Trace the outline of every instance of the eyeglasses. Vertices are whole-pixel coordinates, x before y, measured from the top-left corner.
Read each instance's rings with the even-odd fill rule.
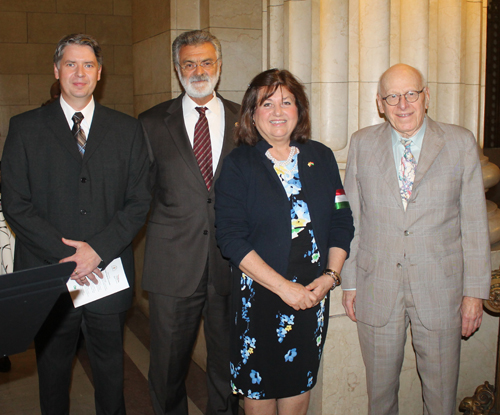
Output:
[[[392,94],[387,96],[383,98],[382,99],[386,101],[387,104],[391,106],[395,106],[399,104],[401,97],[403,95],[408,103],[413,103],[419,100],[419,94],[423,92],[425,88],[425,86],[422,90],[418,91],[408,91],[407,93],[403,94]]]
[[[214,61],[209,60],[198,63],[190,62],[186,63],[184,66],[180,66],[181,69],[188,72],[195,70],[199,65],[202,69],[208,69],[215,65],[219,59],[218,59]]]

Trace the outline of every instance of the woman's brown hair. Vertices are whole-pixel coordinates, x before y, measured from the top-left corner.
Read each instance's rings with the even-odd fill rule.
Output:
[[[271,69],[261,73],[254,77],[244,95],[239,115],[239,121],[235,129],[234,134],[236,145],[247,144],[253,146],[260,140],[260,136],[253,122],[254,113],[257,107],[261,105],[280,88],[285,87],[294,95],[298,112],[298,121],[296,126],[291,135],[291,140],[295,140],[300,143],[304,143],[310,139],[311,125],[310,127],[309,102],[304,87],[288,70]]]

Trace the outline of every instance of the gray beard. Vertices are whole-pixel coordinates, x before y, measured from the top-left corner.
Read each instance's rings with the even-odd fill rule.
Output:
[[[181,84],[185,90],[188,96],[195,98],[203,98],[213,94],[215,88],[219,80],[220,68],[213,78],[207,74],[197,75],[193,75],[188,78],[183,77],[179,70],[178,73]],[[196,87],[191,83],[197,81],[207,81],[201,86]]]

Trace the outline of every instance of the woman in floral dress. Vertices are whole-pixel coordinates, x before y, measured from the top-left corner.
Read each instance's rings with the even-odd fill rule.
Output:
[[[216,184],[216,235],[223,255],[229,258],[233,268],[231,360],[231,385],[233,392],[245,396],[245,414],[305,414],[308,408],[310,391],[315,384],[327,331],[329,311],[329,291],[341,282],[339,274],[348,254],[353,228],[351,212],[345,197],[334,154],[327,146],[310,140],[310,122],[307,98],[303,87],[289,71],[273,69],[257,75],[252,81],[244,97],[235,136],[238,147],[224,161],[220,177]]]

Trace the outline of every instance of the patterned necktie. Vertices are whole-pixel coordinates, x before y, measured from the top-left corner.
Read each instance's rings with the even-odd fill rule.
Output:
[[[212,154],[210,136],[208,121],[205,114],[207,107],[196,107],[196,109],[200,115],[198,120],[195,126],[193,150],[198,163],[199,167],[208,190],[210,190],[212,185],[213,179]]]
[[[398,173],[398,177],[400,185],[400,192],[405,211],[410,197],[415,176],[415,171],[417,163],[412,153],[410,147],[413,141],[409,140],[402,139],[401,142],[405,148],[401,161],[400,167]]]
[[[76,139],[79,151],[83,157],[85,152],[86,142],[87,142],[85,133],[81,127],[81,123],[84,118],[83,114],[81,112],[77,112],[73,115],[72,119],[74,123],[72,130],[73,135]]]

